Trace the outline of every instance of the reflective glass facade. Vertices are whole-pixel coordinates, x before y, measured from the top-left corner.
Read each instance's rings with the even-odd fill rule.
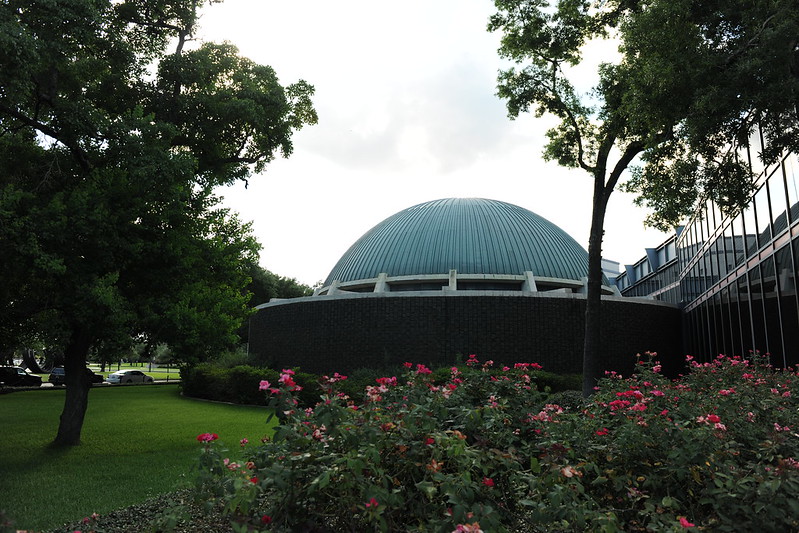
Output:
[[[656,248],[647,250],[647,256],[643,258],[633,265],[627,265],[621,275],[616,278],[615,282],[623,296],[632,297],[649,297],[675,304],[681,304],[681,290],[679,281],[680,263],[676,253],[676,238],[673,237]]]
[[[789,154],[777,165],[765,168],[757,162],[753,169],[759,170],[755,191],[746,207],[734,217],[725,217],[710,200],[697,210],[688,224],[657,250],[671,243],[675,246],[676,257],[672,262],[660,263],[653,261],[652,250],[647,250],[647,257],[628,268],[616,281],[623,296],[648,296],[680,304],[684,313],[683,340],[685,352],[705,361],[720,354],[745,355],[754,350],[770,354],[772,363],[781,367],[799,365],[799,303],[797,299],[796,280],[799,275],[799,161],[796,154]],[[757,159],[748,153],[740,153],[752,162]]]

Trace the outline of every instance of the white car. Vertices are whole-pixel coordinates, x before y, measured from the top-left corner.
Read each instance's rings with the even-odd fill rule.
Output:
[[[132,383],[151,383],[154,381],[153,377],[149,376],[138,370],[127,369],[112,373],[107,376],[105,381],[109,383],[125,384]]]

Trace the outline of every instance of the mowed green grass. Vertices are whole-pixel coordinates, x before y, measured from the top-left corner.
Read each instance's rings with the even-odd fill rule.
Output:
[[[0,396],[0,507],[19,529],[43,531],[80,519],[95,512],[102,514],[190,484],[200,448],[195,436],[205,432],[218,433],[221,442],[235,454],[243,437],[254,443],[272,431],[265,423],[269,411],[263,408],[227,405],[182,398],[176,385],[143,385],[143,386],[94,388],[90,392],[81,445],[65,449],[54,448],[50,445],[56,433],[65,395],[64,389],[17,392]]]

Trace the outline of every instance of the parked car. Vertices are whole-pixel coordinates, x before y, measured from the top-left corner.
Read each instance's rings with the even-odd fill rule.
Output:
[[[31,386],[36,387],[41,386],[42,382],[41,377],[30,374],[24,369],[20,367],[15,367],[0,367],[0,383],[6,386]]]
[[[64,385],[65,381],[65,371],[63,367],[56,367],[51,370],[48,378],[48,382],[54,385]]]
[[[151,383],[155,380],[151,377],[138,370],[128,369],[115,372],[108,375],[106,379],[107,383],[116,383],[120,384],[125,383]]]
[[[47,381],[55,385],[65,385],[65,371],[63,367],[56,367],[52,369]],[[90,381],[92,384],[97,383],[101,383],[105,380],[102,375],[94,373],[90,369],[86,368],[85,370],[90,377]]]

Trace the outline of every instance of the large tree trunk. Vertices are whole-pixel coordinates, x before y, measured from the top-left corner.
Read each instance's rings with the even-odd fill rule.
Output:
[[[594,393],[594,388],[603,376],[605,370],[601,358],[601,303],[602,269],[601,265],[605,215],[608,197],[604,185],[604,176],[595,176],[592,217],[588,250],[589,257],[588,272],[587,294],[585,314],[585,327],[583,361],[583,396],[587,398]]]
[[[85,414],[88,404],[88,396],[91,382],[86,370],[86,360],[91,344],[90,335],[81,328],[76,328],[73,332],[64,354],[65,382],[66,389],[65,400],[57,435],[53,444],[60,446],[72,446],[80,444],[80,438]]]

